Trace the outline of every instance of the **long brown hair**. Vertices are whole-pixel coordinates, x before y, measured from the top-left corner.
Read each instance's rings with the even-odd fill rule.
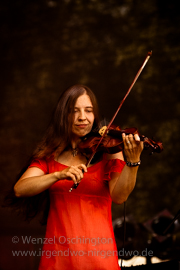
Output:
[[[86,86],[82,85],[74,85],[63,92],[60,97],[49,126],[42,140],[36,149],[33,155],[28,162],[28,163],[22,170],[16,179],[18,180],[28,167],[30,162],[35,158],[43,158],[50,157],[52,154],[57,153],[59,154],[70,144],[72,121],[73,117],[72,116],[75,104],[78,97],[85,93],[89,96],[93,106],[95,121],[94,119],[93,129],[97,127],[99,123],[99,117],[97,101],[95,96],[91,89]],[[48,189],[41,193],[32,197],[22,198],[17,198],[14,193],[13,187],[6,197],[4,206],[9,207],[15,209],[20,213],[22,213],[26,220],[30,220],[35,217],[38,213],[42,213],[41,223],[46,224],[47,219],[48,215],[50,202]]]
[[[36,149],[34,154],[34,158],[42,158],[51,156],[53,153],[60,154],[70,143],[71,136],[72,120],[72,116],[74,109],[75,103],[79,96],[86,94],[89,96],[92,103],[95,120],[94,119],[93,129],[97,127],[99,123],[99,115],[97,101],[95,96],[91,89],[86,86],[77,84],[70,87],[63,92],[60,97],[58,103],[54,112],[53,117],[44,137]]]

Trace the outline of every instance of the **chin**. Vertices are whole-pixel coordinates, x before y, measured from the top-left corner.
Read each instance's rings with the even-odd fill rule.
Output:
[[[86,132],[83,132],[79,133],[79,137],[83,137],[87,135],[89,132],[90,131]]]
[[[87,135],[89,132],[90,134],[91,128],[87,128],[89,129],[81,130],[77,130],[74,132],[73,132],[75,136],[79,137],[83,137]]]

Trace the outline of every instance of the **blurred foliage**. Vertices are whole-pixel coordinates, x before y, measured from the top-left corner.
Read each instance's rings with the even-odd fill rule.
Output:
[[[102,116],[109,120],[112,116],[132,82],[148,51],[152,50],[153,54],[114,122],[122,127],[137,127],[140,133],[154,139],[163,141],[164,149],[163,153],[150,156],[145,150],[142,156],[142,164],[139,171],[136,187],[127,202],[127,213],[133,213],[140,223],[165,208],[169,209],[174,215],[179,208],[180,170],[179,162],[180,142],[179,138],[180,128],[179,120],[180,116],[180,20],[179,9],[180,5],[179,1],[155,0],[150,1],[130,0],[92,0],[88,1],[82,0],[33,0],[29,1],[17,0],[5,0],[0,3],[1,37],[0,49],[1,63],[1,128],[0,132],[1,156],[0,160],[1,172],[1,189],[6,190],[13,182],[15,177],[31,154],[36,144],[42,136],[50,120],[51,115],[61,92],[70,85],[77,83],[85,84],[92,88],[98,97]],[[113,219],[123,214],[123,206],[113,205]]]

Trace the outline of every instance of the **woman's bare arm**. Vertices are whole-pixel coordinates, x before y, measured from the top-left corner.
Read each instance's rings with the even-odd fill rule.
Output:
[[[139,166],[134,167],[130,167],[126,165],[125,165],[121,173],[112,172],[111,176],[111,180],[109,182],[109,186],[110,194],[112,199],[115,203],[120,204],[127,200],[128,197],[134,188],[136,182],[138,169]],[[130,162],[135,163],[140,161],[140,155],[143,149],[143,142],[141,142],[138,135],[133,136],[128,134],[126,137],[124,133],[123,137],[124,145],[124,153],[126,157],[126,160]],[[123,156],[121,152],[114,155],[113,158],[118,158],[123,160]]]
[[[40,169],[36,167],[34,167],[28,168],[15,185],[14,188],[15,196],[20,197],[27,197],[36,195],[42,192],[47,189],[53,184],[60,180],[66,179],[75,181],[73,182],[75,183],[79,183],[83,177],[83,173],[82,170],[87,173],[87,167],[83,164],[79,164],[79,165],[67,167],[66,169],[48,174],[44,174],[44,172]]]

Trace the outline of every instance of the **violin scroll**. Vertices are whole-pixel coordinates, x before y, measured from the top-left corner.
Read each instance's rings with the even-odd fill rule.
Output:
[[[156,142],[151,139],[148,138],[144,136],[142,136],[144,144],[144,148],[147,149],[151,148],[152,150],[151,154],[155,153],[153,152],[160,153],[161,153],[163,149],[163,145],[162,142]]]

